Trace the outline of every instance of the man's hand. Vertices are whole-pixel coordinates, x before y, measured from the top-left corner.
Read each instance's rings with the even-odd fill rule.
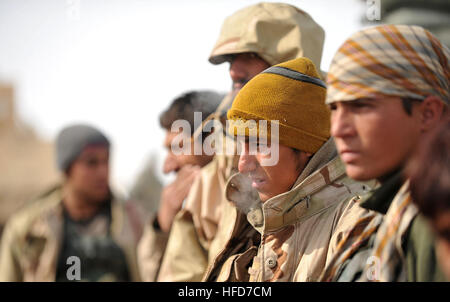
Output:
[[[169,232],[175,216],[181,208],[183,202],[187,196],[194,180],[200,170],[200,166],[186,165],[179,170],[175,181],[163,188],[161,196],[160,205],[157,217],[160,227],[163,232]]]

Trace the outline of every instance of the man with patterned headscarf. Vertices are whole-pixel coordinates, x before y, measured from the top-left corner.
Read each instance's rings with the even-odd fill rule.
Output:
[[[331,132],[349,176],[357,180],[377,179],[382,185],[366,199],[360,202],[360,206],[368,210],[366,217],[360,219],[339,244],[339,253],[328,266],[322,277],[326,281],[430,281],[444,280],[436,261],[432,232],[411,201],[408,179],[404,177],[403,171],[413,152],[427,134],[438,125],[448,108],[449,100],[449,49],[422,27],[401,25],[384,25],[363,30],[350,37],[338,50],[332,62],[328,76],[327,102],[331,109]]]

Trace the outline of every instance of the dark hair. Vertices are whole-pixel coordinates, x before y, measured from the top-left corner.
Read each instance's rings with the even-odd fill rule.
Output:
[[[302,151],[298,149],[294,148],[291,147],[291,148],[296,156],[298,156]],[[300,164],[302,163],[298,163],[296,169],[298,171],[300,171],[302,167],[301,166]],[[311,158],[311,156],[307,161],[304,167],[302,168],[306,167],[307,164]]]
[[[420,145],[417,151],[413,156],[411,161],[407,168],[407,175],[410,179],[410,187],[411,195],[415,203],[423,214],[430,218],[436,217],[440,212],[450,210],[450,162],[449,158],[450,142],[450,118],[445,118],[437,128],[430,133]]]
[[[183,94],[174,99],[168,108],[159,116],[160,126],[169,131],[170,131],[173,123],[177,120],[184,120],[188,121],[191,127],[191,136],[196,129],[194,127],[199,125],[194,125],[194,112],[202,112],[202,120],[206,119],[211,114],[215,111],[225,95],[210,91],[192,91]]]

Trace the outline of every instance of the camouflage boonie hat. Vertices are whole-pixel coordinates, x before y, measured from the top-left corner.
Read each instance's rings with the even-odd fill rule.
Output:
[[[240,53],[251,52],[256,53],[270,65],[274,65],[300,57],[308,57],[319,69],[321,60],[325,34],[321,26],[316,23],[309,14],[291,5],[280,3],[260,3],[242,9],[227,18],[223,23],[220,35],[210,55],[209,60],[212,64],[220,64],[229,60],[229,55]]]

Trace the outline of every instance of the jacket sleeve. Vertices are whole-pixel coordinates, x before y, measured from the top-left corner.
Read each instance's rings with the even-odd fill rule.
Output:
[[[200,282],[207,268],[208,256],[207,251],[200,242],[193,222],[191,213],[186,210],[182,210],[177,214],[173,223],[164,257],[161,265],[161,269],[157,281],[166,281],[180,282],[187,281]]]
[[[221,205],[224,190],[223,169],[219,164],[218,160],[214,160],[202,168],[200,174],[193,183],[186,200],[185,206],[176,216],[173,223],[157,281],[201,281],[209,262],[216,251],[211,251],[211,244],[216,239],[218,225],[222,215]]]
[[[168,239],[168,233],[162,232],[156,225],[156,214],[146,223],[142,237],[138,245],[137,249],[138,265],[142,280],[148,282],[153,282],[157,280],[157,276],[159,272],[161,263],[166,247]]]
[[[23,281],[23,275],[15,252],[16,244],[16,237],[14,234],[14,229],[10,222],[7,223],[3,232],[0,249],[0,282],[18,282]]]
[[[357,223],[360,221],[366,222],[360,218],[368,215],[368,211],[365,209],[359,206],[358,197],[352,197],[345,201],[340,204],[337,208],[333,230],[327,255],[327,260],[326,264],[328,265],[329,263],[334,257],[338,251],[338,246],[340,242],[344,239],[351,230],[357,227]]]
[[[442,282],[447,281],[438,263],[435,252],[435,237],[430,227],[424,217],[419,214],[413,221],[405,241],[405,250],[407,278],[409,282]]]

